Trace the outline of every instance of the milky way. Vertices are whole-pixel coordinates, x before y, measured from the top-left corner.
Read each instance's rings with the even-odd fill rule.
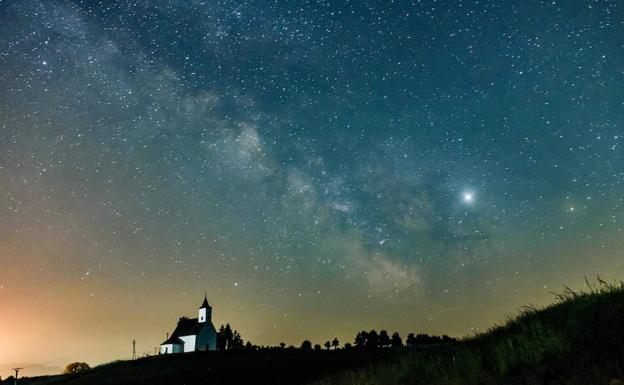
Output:
[[[564,284],[581,287],[585,276],[620,280],[624,275],[624,7],[617,1],[586,2],[490,1],[269,1],[157,0],[149,2],[0,0],[0,313],[0,363],[23,360],[61,364],[74,358],[99,362],[127,356],[129,343],[136,336],[141,350],[152,351],[180,315],[193,315],[207,290],[217,324],[231,322],[246,338],[260,344],[299,343],[304,337],[319,343],[338,335],[344,343],[364,328],[466,335],[482,330],[528,303],[547,304]]]

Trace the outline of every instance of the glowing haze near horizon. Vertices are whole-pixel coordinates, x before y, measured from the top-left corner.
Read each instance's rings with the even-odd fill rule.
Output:
[[[181,315],[193,316],[207,290],[216,326],[228,322],[256,344],[299,344],[305,337],[318,344],[335,336],[346,343],[362,328],[467,335],[491,326],[526,303],[547,304],[564,284],[582,288],[583,276],[612,280],[624,277],[624,233],[624,11],[620,1],[539,2],[463,1],[272,1],[158,0],[149,2],[0,0],[0,363],[27,362],[60,366],[75,360],[97,363],[130,356],[132,337],[137,339],[139,353],[152,352]]]

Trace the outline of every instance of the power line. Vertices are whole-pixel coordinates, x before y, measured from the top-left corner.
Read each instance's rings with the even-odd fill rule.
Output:
[[[17,385],[17,383],[19,371],[23,369],[24,368],[13,368],[14,372],[15,370],[14,385]]]

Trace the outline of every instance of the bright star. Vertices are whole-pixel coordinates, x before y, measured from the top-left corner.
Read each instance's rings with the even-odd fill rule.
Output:
[[[466,191],[462,193],[462,198],[465,203],[473,203],[475,198],[474,193],[469,191]]]

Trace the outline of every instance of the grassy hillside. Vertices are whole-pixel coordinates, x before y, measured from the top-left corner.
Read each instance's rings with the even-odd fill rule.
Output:
[[[183,354],[156,356],[130,361],[120,361],[100,366],[80,374],[20,379],[19,384],[26,385],[97,385],[114,384],[151,385],[170,384],[182,385],[200,384],[204,385],[265,384],[302,384],[328,375],[390,359],[396,359],[398,354],[378,351],[303,351],[296,349],[274,349],[267,351],[203,352]],[[11,385],[12,381],[4,381]]]
[[[555,304],[544,309],[527,308],[516,318],[481,335],[451,345],[422,347],[400,357],[394,362],[382,363],[363,369],[354,370],[319,381],[314,385],[358,385],[373,384],[378,385],[425,384],[429,385],[512,384],[566,384],[570,385],[611,384],[623,385],[624,373],[624,285],[614,286],[603,283],[588,293],[577,293],[568,289],[559,296]]]
[[[171,384],[248,384],[377,385],[425,384],[430,385],[550,384],[587,385],[624,385],[615,379],[624,379],[624,285],[615,286],[604,284],[588,293],[576,293],[567,289],[557,300],[555,304],[544,309],[526,308],[518,317],[481,335],[450,344],[422,346],[411,349],[385,349],[365,350],[353,349],[323,352],[282,349],[266,351],[215,352],[160,356],[131,361],[122,361],[101,366],[81,374],[20,380],[20,384],[41,385],[79,385],[122,384],[148,385]]]

